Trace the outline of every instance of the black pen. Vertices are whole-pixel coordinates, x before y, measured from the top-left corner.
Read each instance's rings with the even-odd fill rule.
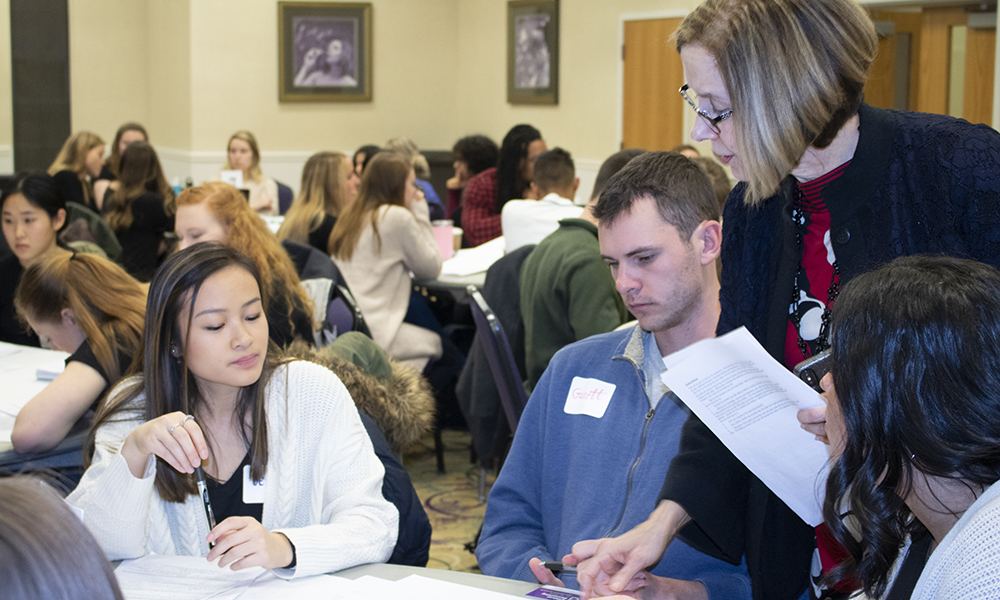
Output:
[[[575,566],[565,565],[561,562],[555,561],[545,561],[541,563],[543,567],[551,571],[555,574],[562,573],[576,575],[577,569]]]
[[[201,494],[209,524],[210,531],[216,527],[216,524],[213,511],[212,510],[209,496],[202,467],[200,466],[196,468],[197,484],[200,495]],[[214,542],[209,542],[210,549],[214,548]]]

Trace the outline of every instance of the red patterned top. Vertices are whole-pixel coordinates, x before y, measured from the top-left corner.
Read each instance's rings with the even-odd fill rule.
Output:
[[[469,179],[465,187],[463,209],[461,226],[466,240],[471,247],[475,247],[498,237],[502,236],[501,215],[497,210],[497,200],[498,194],[497,171],[495,167],[486,170]]]

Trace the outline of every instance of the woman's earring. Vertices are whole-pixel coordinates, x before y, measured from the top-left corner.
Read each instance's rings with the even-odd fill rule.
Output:
[[[172,346],[170,352],[171,356],[175,358],[178,358],[179,352],[177,347],[176,346]]]

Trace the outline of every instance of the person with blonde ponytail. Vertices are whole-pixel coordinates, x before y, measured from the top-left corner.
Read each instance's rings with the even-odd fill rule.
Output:
[[[300,192],[289,209],[277,234],[278,239],[312,246],[326,253],[331,233],[337,218],[354,199],[357,193],[359,178],[354,172],[351,159],[340,152],[319,152],[309,158],[303,170]]]
[[[14,301],[19,316],[43,339],[48,339],[50,348],[71,353],[64,371],[22,408],[17,417],[11,437],[14,449],[19,452],[42,451],[56,446],[87,411],[96,409],[105,392],[125,374],[141,345],[141,335],[144,322],[146,293],[142,285],[116,264],[94,254],[67,253],[54,255],[28,268],[22,276]]]

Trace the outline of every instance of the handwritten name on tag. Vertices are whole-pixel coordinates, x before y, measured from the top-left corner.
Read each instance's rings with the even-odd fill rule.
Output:
[[[251,469],[250,465],[245,465],[243,471],[243,503],[250,504],[263,503],[265,498],[265,486],[266,478],[257,483],[251,478]]]
[[[615,391],[616,385],[596,379],[579,377],[573,377],[564,408],[564,412],[568,414],[582,414],[597,418],[602,418]]]

